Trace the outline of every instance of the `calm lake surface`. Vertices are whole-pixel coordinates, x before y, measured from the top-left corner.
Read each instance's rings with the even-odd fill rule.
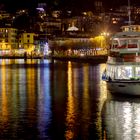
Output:
[[[3,140],[94,140],[129,140],[140,139],[140,102],[139,98],[113,97],[112,96],[107,89],[106,83],[101,80],[102,73],[105,67],[105,63],[96,64],[86,63],[80,63],[68,61],[40,60],[10,60],[6,59],[4,60],[0,60],[0,139]]]

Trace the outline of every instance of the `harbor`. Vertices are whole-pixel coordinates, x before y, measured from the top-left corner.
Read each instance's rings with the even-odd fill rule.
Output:
[[[140,66],[140,3],[136,0],[131,1],[129,0],[124,1],[120,0],[115,1],[91,0],[87,1],[81,0],[75,0],[65,1],[57,0],[45,1],[41,0],[37,1],[33,0],[29,1],[9,0],[5,0],[0,3],[0,140],[140,140],[140,134]]]

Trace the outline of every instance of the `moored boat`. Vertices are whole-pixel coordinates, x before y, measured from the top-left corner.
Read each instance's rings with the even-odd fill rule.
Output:
[[[140,35],[139,28],[140,30],[140,25],[130,25],[128,26],[123,26],[123,28],[122,28],[124,31],[117,33],[111,38],[111,45],[109,50],[108,59],[106,64],[106,68],[103,74],[102,79],[106,81],[107,83],[108,89],[112,92],[126,94],[136,95],[140,95]]]

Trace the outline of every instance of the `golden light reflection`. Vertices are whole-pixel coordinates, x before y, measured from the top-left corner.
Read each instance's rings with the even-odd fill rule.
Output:
[[[5,66],[5,62],[3,59],[1,67],[1,76],[2,80],[1,78],[2,82],[2,86],[1,84],[2,88],[2,116],[1,114],[2,119],[4,122],[8,121],[8,109],[7,111],[8,108],[7,103],[8,105],[7,101],[8,101],[6,93],[6,71]]]
[[[31,106],[34,104],[34,100],[31,100],[36,96],[34,95],[35,91],[35,78],[36,76],[35,69],[31,67],[32,68],[28,68],[27,71],[27,81],[28,85],[27,83],[28,98],[30,101],[29,102]]]
[[[99,72],[99,76],[100,80],[98,81],[100,81],[99,85],[98,89],[99,88],[100,97],[99,98],[100,103],[99,108],[100,112],[102,109],[102,105],[103,107],[104,102],[107,98],[107,87],[106,82],[102,80],[102,74],[104,71],[106,67],[106,64],[101,64],[100,67]]]
[[[91,112],[89,111],[90,109],[89,93],[89,65],[87,64],[85,64],[83,68],[83,97],[84,99],[82,107],[83,107],[83,111],[82,115],[83,119],[86,118],[86,119],[90,119],[90,114],[89,113]],[[84,129],[87,130],[88,130],[88,128],[90,124],[85,122],[83,125]]]
[[[101,137],[101,139],[107,139],[104,137],[106,136],[101,133],[103,133],[102,130],[102,119],[101,115],[103,106],[105,101],[107,98],[107,87],[106,82],[102,81],[102,74],[105,69],[106,65],[107,64],[101,64],[100,67],[99,71],[99,75],[100,81],[99,79],[100,83],[99,81],[99,87],[98,85],[100,95],[99,98],[98,108],[97,115],[97,119],[96,124],[97,130]]]
[[[65,135],[66,139],[66,140],[70,140],[73,139],[74,135],[74,133],[72,129],[74,125],[75,122],[74,119],[75,121],[74,116],[74,100],[72,92],[73,93],[72,75],[72,65],[70,61],[68,63],[68,83],[67,81],[68,85],[67,83],[68,89],[68,97],[67,108],[66,121],[66,125],[67,127]]]
[[[26,76],[27,80],[27,90],[28,104],[28,108],[27,108],[30,113],[31,114],[32,113],[33,114],[35,110],[36,102],[35,104],[36,100],[36,97],[35,92],[36,86],[35,88],[36,83],[34,82],[37,82],[36,77],[36,70],[33,68],[31,67],[27,69],[27,78]],[[34,64],[34,60],[27,62],[31,64],[31,65]],[[30,115],[27,117],[29,117],[30,121],[35,121],[32,119],[34,118],[30,118]],[[32,116],[33,117],[33,115],[31,115]]]
[[[83,74],[85,74],[83,76],[84,88],[83,89],[84,93],[84,97],[86,97],[86,99],[89,99],[89,93],[88,95],[89,87],[89,65],[87,64],[85,64],[83,68],[83,72],[84,70]]]
[[[73,69],[73,77],[76,77],[72,79],[75,79],[72,81],[74,86],[73,87],[73,93],[77,94],[78,92],[78,87],[77,89],[78,85],[78,78],[76,78],[78,74],[79,70],[78,72],[78,69]]]
[[[19,87],[17,83],[19,80],[19,69],[15,68],[11,68],[8,72],[7,75],[8,73],[8,82],[9,80],[11,84],[8,84],[8,91],[11,91],[11,93],[8,98],[8,100],[11,96],[11,101],[12,101],[11,105],[12,109],[12,113],[16,116],[18,116],[17,107],[18,109],[19,97]],[[18,60],[11,60],[7,63],[12,66],[12,65],[17,63],[15,62]],[[15,74],[16,72],[16,76]],[[15,123],[17,123],[16,121]],[[17,120],[18,122],[18,119]]]

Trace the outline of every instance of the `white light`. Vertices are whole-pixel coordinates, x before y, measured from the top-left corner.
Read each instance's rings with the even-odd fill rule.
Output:
[[[38,10],[44,12],[44,9],[42,8],[35,8]]]

